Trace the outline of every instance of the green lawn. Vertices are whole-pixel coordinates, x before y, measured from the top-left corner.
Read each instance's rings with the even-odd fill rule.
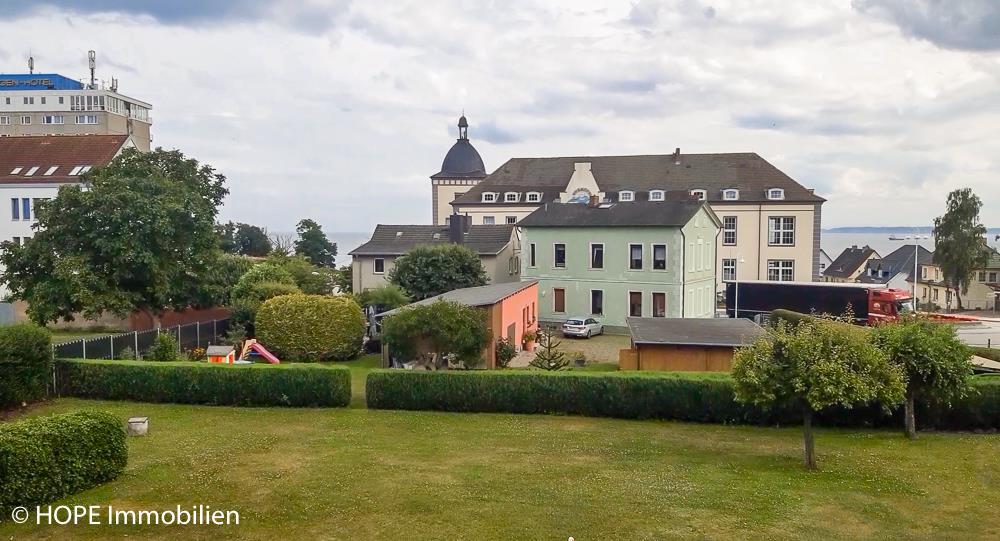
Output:
[[[55,344],[67,342],[83,338],[93,338],[110,334],[116,334],[123,331],[110,332],[102,331],[70,330],[51,330],[53,344]]]
[[[162,509],[199,504],[241,512],[242,524],[229,527],[18,526],[0,522],[0,539],[102,539],[127,535],[133,538],[313,539],[564,539],[757,538],[857,539],[862,538],[965,539],[1000,537],[1000,435],[928,434],[911,443],[895,432],[820,430],[817,441],[821,472],[809,473],[801,468],[799,430],[570,417],[328,409],[233,408],[60,399],[32,410],[32,416],[99,407],[120,416],[149,415],[150,435],[130,440],[129,466],[122,478],[60,502],[137,509]],[[355,362],[369,369],[371,357]]]

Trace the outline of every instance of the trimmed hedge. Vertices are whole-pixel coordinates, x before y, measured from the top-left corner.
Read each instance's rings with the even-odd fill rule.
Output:
[[[364,330],[364,314],[355,301],[347,296],[331,296],[297,294],[277,296],[266,301],[258,309],[255,321],[256,338],[282,360],[305,362],[333,360],[341,361],[354,358],[361,352]]]
[[[318,365],[232,365],[191,362],[158,363],[145,361],[60,360],[56,362],[57,384],[61,395],[85,398],[216,405],[249,406],[339,407],[348,405],[351,396],[349,368]]]
[[[377,409],[432,410],[459,412],[547,413],[635,419],[666,419],[692,422],[771,425],[800,424],[801,411],[791,408],[764,409],[735,401],[732,379],[725,375],[710,377],[695,373],[632,374],[618,373],[588,373],[525,371],[424,371],[378,370],[367,375],[366,392],[368,408]],[[983,429],[1000,428],[1000,378],[975,378],[973,385],[974,393],[951,407],[920,405],[916,417],[923,428],[958,429]],[[875,405],[863,405],[853,409],[831,408],[820,413],[817,424],[828,426],[883,426],[902,427],[901,411],[888,412]]]
[[[0,516],[6,518],[13,507],[43,504],[93,487],[117,478],[125,468],[128,456],[123,421],[110,413],[97,411],[83,411],[36,418],[0,425]]]
[[[50,374],[52,353],[51,344],[51,335],[47,329],[31,324],[19,324],[0,328],[0,410],[23,403],[36,401],[45,397]]]

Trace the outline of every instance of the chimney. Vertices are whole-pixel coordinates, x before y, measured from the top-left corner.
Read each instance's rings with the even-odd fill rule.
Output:
[[[599,206],[600,200],[599,196],[597,195],[591,195],[589,199],[589,201],[588,206],[591,208],[595,208]]]
[[[464,239],[466,234],[471,226],[471,219],[468,215],[454,214],[450,217],[449,224],[449,240],[457,244],[464,244]]]
[[[681,148],[677,147],[673,155],[674,163],[676,165],[680,165],[680,149]]]

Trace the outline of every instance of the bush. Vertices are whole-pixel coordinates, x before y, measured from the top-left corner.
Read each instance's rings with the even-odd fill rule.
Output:
[[[178,342],[170,331],[160,332],[155,338],[153,343],[145,355],[146,360],[152,361],[165,362],[176,361],[178,358]]]
[[[257,339],[280,358],[295,361],[347,360],[355,357],[360,353],[364,332],[364,317],[361,309],[351,298],[344,296],[336,297],[298,294],[276,297],[264,302],[258,311],[255,325]]]
[[[381,286],[374,288],[355,294],[355,299],[358,304],[362,306],[373,306],[378,307],[379,311],[386,311],[401,307],[410,303],[410,297],[403,289],[393,283],[388,283]]]
[[[392,354],[402,360],[410,360],[432,355],[436,366],[440,367],[445,365],[446,358],[462,362],[468,369],[483,363],[483,351],[490,343],[491,337],[485,310],[454,302],[438,300],[427,304],[415,304],[401,309],[382,321],[381,338],[390,348]]]
[[[676,373],[560,372],[512,370],[498,371],[436,371],[375,370],[366,377],[367,407],[375,409],[430,410],[463,412],[547,413],[635,419],[661,419],[709,423],[775,425],[797,425],[801,423],[801,409],[790,407],[767,408],[736,402],[732,378],[726,374]],[[919,419],[923,427],[953,430],[1000,429],[1000,377],[973,377],[973,393],[953,403],[951,408],[922,404],[918,406]],[[818,424],[826,426],[857,426],[872,427],[899,426],[902,419],[901,407],[887,414],[880,405],[872,404],[851,408],[831,407],[817,413]]]
[[[496,367],[502,369],[507,368],[512,360],[516,357],[517,353],[516,349],[510,341],[504,338],[498,340],[495,349]]]
[[[63,395],[83,398],[212,405],[326,407],[346,406],[350,400],[350,374],[348,368],[316,365],[225,365],[185,362],[164,364],[141,361],[61,360],[57,362],[57,385]]]
[[[127,448],[122,420],[107,412],[84,411],[41,417],[0,425],[0,516],[7,518],[12,507],[44,504],[93,487],[117,478],[125,468],[127,461]]]
[[[254,266],[241,277],[231,291],[231,299],[235,300],[251,296],[253,288],[256,284],[267,282],[285,284],[295,286],[296,284],[293,277],[288,271],[277,265],[272,263],[261,263]]]
[[[44,398],[50,374],[52,353],[50,332],[44,328],[30,324],[19,324],[0,328],[0,409],[16,406]]]

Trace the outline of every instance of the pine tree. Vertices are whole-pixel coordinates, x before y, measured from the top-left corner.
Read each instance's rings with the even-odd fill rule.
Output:
[[[561,342],[555,338],[555,332],[551,329],[539,329],[538,334],[538,343],[541,347],[536,353],[535,357],[528,363],[534,367],[551,371],[556,371],[564,369],[570,362],[563,352],[559,350]]]

